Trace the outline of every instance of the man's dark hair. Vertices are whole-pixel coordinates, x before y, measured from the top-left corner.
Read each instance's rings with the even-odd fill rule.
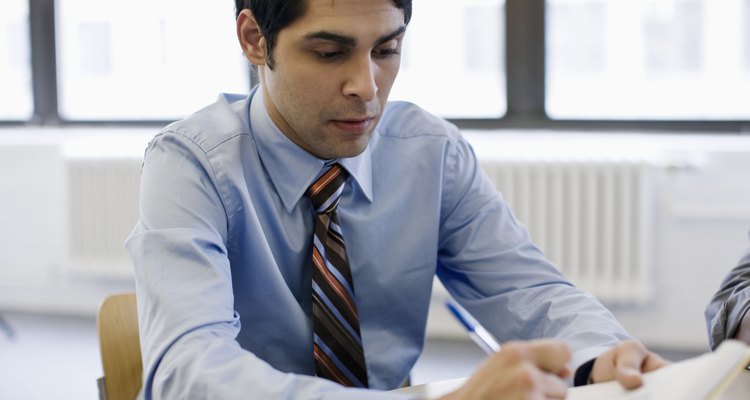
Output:
[[[279,31],[289,25],[302,16],[305,12],[308,4],[308,0],[235,0],[235,15],[237,18],[243,9],[250,9],[255,17],[261,32],[266,39],[267,51],[267,60],[269,68],[273,68],[273,62],[271,56],[276,40]],[[407,25],[411,19],[412,7],[412,0],[392,0],[396,7],[404,11],[404,21]]]

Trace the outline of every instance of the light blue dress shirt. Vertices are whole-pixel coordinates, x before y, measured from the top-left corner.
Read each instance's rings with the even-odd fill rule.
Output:
[[[216,102],[184,120],[169,125],[151,141],[146,151],[141,180],[140,219],[127,242],[135,267],[141,342],[144,359],[144,393],[146,398],[295,399],[398,399],[405,395],[346,388],[314,376],[311,311],[311,251],[313,211],[305,192],[326,163],[296,146],[271,121],[258,90],[248,96],[222,95]],[[629,336],[608,311],[590,295],[572,286],[544,257],[479,166],[474,153],[456,127],[406,102],[389,103],[367,149],[357,157],[338,160],[350,174],[338,210],[352,271],[370,385],[374,389],[395,389],[407,378],[422,349],[433,280],[436,273],[451,294],[500,340],[558,337],[567,340],[574,350],[573,368]]]

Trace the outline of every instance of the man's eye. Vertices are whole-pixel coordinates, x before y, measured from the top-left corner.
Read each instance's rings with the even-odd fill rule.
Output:
[[[322,60],[334,60],[343,56],[344,55],[344,51],[316,51],[315,53],[316,57]]]
[[[384,48],[382,49],[378,49],[374,50],[374,56],[378,57],[379,58],[387,58],[391,56],[399,54],[399,52],[398,48]]]

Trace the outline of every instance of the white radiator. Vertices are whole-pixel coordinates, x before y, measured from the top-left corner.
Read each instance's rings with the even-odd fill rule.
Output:
[[[69,254],[72,271],[89,277],[102,278],[111,278],[132,277],[132,268],[130,259],[124,247],[124,242],[137,221],[138,209],[138,192],[142,159],[136,158],[75,157],[66,159],[68,192],[68,206]]]
[[[569,279],[607,303],[636,303],[648,300],[653,293],[652,250],[653,166],[647,161],[622,159],[529,159],[482,160],[482,166],[523,224],[528,228],[534,241]],[[73,271],[95,277],[132,277],[131,261],[122,244],[137,221],[139,184],[141,165],[141,158],[111,158],[73,157],[66,160],[67,170],[69,221],[69,253]]]
[[[636,159],[598,159],[582,158],[536,158],[483,160],[482,166],[522,223],[527,227],[534,241],[566,276],[577,285],[591,292],[604,302],[611,304],[627,304],[642,303],[653,295],[653,268],[652,243],[654,195],[654,165],[647,161]]]

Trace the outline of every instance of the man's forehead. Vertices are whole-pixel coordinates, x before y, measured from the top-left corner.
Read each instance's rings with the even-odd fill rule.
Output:
[[[386,13],[394,13],[403,17],[403,10],[397,7],[392,0],[307,0],[307,6],[303,18],[308,17],[354,17]]]

